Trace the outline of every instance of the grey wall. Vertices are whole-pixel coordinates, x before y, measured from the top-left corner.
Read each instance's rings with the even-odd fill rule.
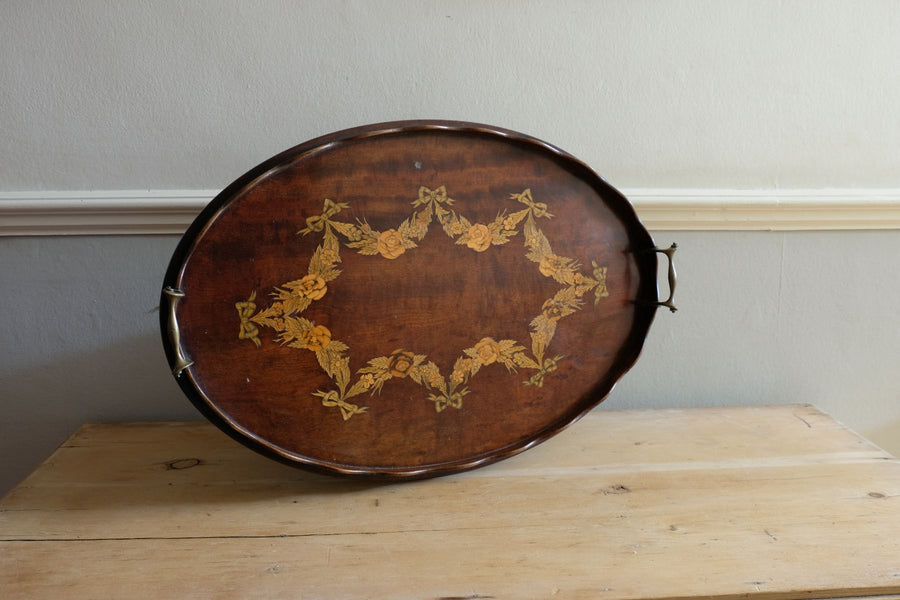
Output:
[[[218,189],[266,157],[306,139],[347,126],[400,118],[435,117],[489,122],[545,138],[586,160],[615,185],[624,188],[900,188],[900,79],[898,73],[900,2],[790,2],[738,0],[731,2],[266,2],[45,2],[10,0],[0,6],[0,190]],[[679,242],[679,313],[659,313],[640,361],[603,406],[614,408],[813,402],[892,451],[900,454],[900,283],[895,259],[900,243],[898,231],[803,232],[654,232],[659,244]],[[7,490],[84,421],[200,418],[174,384],[162,354],[155,311],[162,275],[177,238],[169,236],[81,237],[0,238],[0,492]]]
[[[177,239],[162,237],[106,237],[0,238],[0,303],[7,315],[0,330],[0,347],[4,351],[0,367],[0,489],[5,490],[29,471],[83,422],[198,418],[196,412],[184,399],[169,373],[161,347],[156,309],[163,272]]]

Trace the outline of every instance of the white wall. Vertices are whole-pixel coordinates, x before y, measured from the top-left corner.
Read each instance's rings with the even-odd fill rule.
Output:
[[[4,189],[77,189],[220,188],[260,160],[318,134],[364,123],[416,117],[442,117],[484,122],[520,130],[555,143],[590,163],[620,187],[896,187],[900,150],[900,80],[898,73],[900,5],[892,1],[582,1],[317,1],[55,1],[9,0],[0,5],[0,132],[0,180]]]
[[[271,154],[323,133],[368,122],[423,117],[479,121],[523,131],[554,143],[585,160],[619,188],[900,189],[900,37],[900,2],[779,2],[763,0],[660,2],[482,2],[263,2],[10,1],[0,3],[0,192],[58,190],[218,189]],[[893,451],[900,454],[900,282],[894,257],[900,247],[898,231],[802,232],[657,232],[659,243],[680,242],[679,314],[659,314],[642,359],[603,406],[611,408],[747,403],[813,402]],[[0,492],[8,488],[83,421],[198,417],[166,373],[153,310],[174,236],[0,238],[0,352]]]

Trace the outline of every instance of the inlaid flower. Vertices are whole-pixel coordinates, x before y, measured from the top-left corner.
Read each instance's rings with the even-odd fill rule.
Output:
[[[402,235],[394,229],[388,229],[380,234],[377,244],[377,249],[380,254],[386,258],[391,259],[395,259],[405,252],[404,241]]]
[[[450,377],[451,383],[457,385],[465,381],[468,373],[471,372],[476,363],[471,358],[465,358],[458,361],[453,370]]]
[[[297,295],[308,298],[311,300],[319,300],[326,294],[327,288],[326,283],[322,277],[316,274],[309,274],[300,279],[298,283],[294,289]]]
[[[541,346],[546,346],[549,342],[549,338],[545,330],[541,329],[531,332],[531,337],[534,344]]]
[[[393,353],[389,358],[388,369],[393,377],[401,378],[405,378],[408,374],[414,363],[414,353],[400,350]]]
[[[303,335],[303,340],[309,350],[318,351],[323,349],[330,344],[332,339],[330,330],[326,327],[322,325],[318,325],[306,330]]]
[[[426,380],[429,387],[434,388],[440,388],[444,384],[444,380],[442,376],[438,372],[434,372],[429,375]]]
[[[500,356],[500,344],[492,338],[486,337],[475,344],[475,348],[477,359],[482,365],[490,365],[497,361]]]
[[[549,321],[557,321],[563,316],[564,305],[551,298],[544,303],[542,307],[542,313]]]
[[[468,232],[468,239],[466,243],[467,247],[478,252],[484,252],[491,244],[492,234],[487,226],[479,223],[471,226]]]
[[[329,264],[334,263],[339,261],[339,257],[338,253],[331,249],[322,249],[320,256],[323,263]]]
[[[345,234],[348,239],[352,242],[357,242],[361,240],[363,236],[363,232],[358,226],[352,225],[348,226]]]
[[[564,258],[554,254],[548,254],[541,258],[539,265],[539,270],[541,274],[548,277],[552,277],[558,273],[561,269],[565,267],[565,260]]]
[[[370,373],[367,373],[362,376],[360,380],[361,384],[364,389],[368,389],[372,388],[375,384],[375,380],[374,375]]]
[[[462,222],[457,219],[450,222],[448,229],[450,234],[454,236],[460,235],[466,231],[465,226]]]

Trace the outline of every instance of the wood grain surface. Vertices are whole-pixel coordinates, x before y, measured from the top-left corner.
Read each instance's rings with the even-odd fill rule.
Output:
[[[594,411],[576,425],[533,450],[484,469],[418,482],[378,484],[322,476],[293,469],[248,451],[208,423],[146,423],[85,426],[0,502],[0,588],[8,598],[567,598],[824,598],[900,594],[900,462],[812,407],[795,406],[641,411]]]
[[[178,379],[186,393],[212,421],[249,446],[288,462],[338,473],[391,477],[417,477],[469,468],[506,457],[552,435],[600,401],[637,358],[656,308],[656,257],[651,239],[626,200],[582,163],[556,149],[520,134],[461,123],[410,122],[339,133],[299,146],[255,168],[220,194],[191,227],[176,252],[164,285],[182,293],[173,319],[163,310],[164,332],[177,320],[180,343],[166,339],[170,359],[178,347],[193,362]]]

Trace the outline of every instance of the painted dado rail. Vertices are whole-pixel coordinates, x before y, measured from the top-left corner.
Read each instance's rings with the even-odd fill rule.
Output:
[[[764,231],[900,229],[900,189],[763,189],[749,190],[715,189],[628,188],[621,190],[635,207],[645,226],[651,230],[691,230],[696,231],[751,230]],[[117,191],[0,192],[0,236],[163,234],[181,234],[204,206],[217,194],[217,190],[121,190]]]

